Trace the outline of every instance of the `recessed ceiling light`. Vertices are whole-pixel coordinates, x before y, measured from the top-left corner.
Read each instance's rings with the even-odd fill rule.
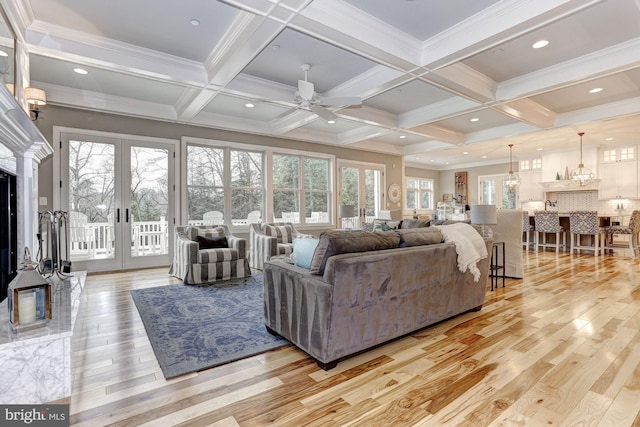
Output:
[[[475,122],[479,121],[479,118],[472,118],[471,117],[470,122]]]
[[[545,40],[540,40],[536,42],[531,46],[535,49],[543,48],[549,44],[549,41]]]
[[[535,150],[539,151],[543,151],[543,149],[544,148],[540,147]]]
[[[255,106],[255,104],[251,103],[246,103],[245,106],[247,108],[254,108]]]
[[[0,57],[7,57],[8,55],[8,53],[3,50],[0,50]]]
[[[337,122],[334,120],[328,120],[327,123],[330,124],[334,124]]]
[[[192,26],[198,26],[200,25],[200,21],[197,19],[192,19],[190,22]]]
[[[461,154],[466,155],[470,154],[469,153],[468,151],[465,151]]]
[[[503,49],[499,48],[492,51],[492,53],[496,55],[498,55],[502,53],[503,53]]]
[[[487,155],[484,155],[480,158],[485,159],[487,158]]]
[[[280,49],[280,45],[276,44],[275,44],[270,47],[274,50],[276,50]]]
[[[420,157],[415,157],[415,160],[420,160]]]
[[[588,92],[592,94],[600,92],[604,89],[600,87],[595,87],[597,88],[593,88],[588,91]]]
[[[604,139],[606,140],[604,141],[611,141],[615,139],[613,137],[609,137]]]
[[[405,135],[400,135],[399,137],[400,139],[404,139],[408,137]]]
[[[88,71],[82,68],[74,68],[73,71],[78,74],[84,75],[88,74]]]
[[[430,162],[434,162],[434,159],[431,159]]]

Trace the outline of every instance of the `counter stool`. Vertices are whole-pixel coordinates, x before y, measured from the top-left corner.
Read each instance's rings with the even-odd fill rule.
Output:
[[[631,215],[628,226],[615,225],[604,227],[604,231],[607,237],[606,240],[612,239],[614,234],[625,234],[630,235],[629,240],[629,248],[632,252],[634,256],[638,253],[638,235],[640,232],[640,210],[634,210]]]
[[[525,248],[529,249],[531,245],[532,244],[530,240],[531,232],[534,231],[534,227],[530,224],[530,221],[528,211],[523,211],[523,215],[522,224],[523,224],[522,231],[524,234],[524,238],[525,238],[522,243]]]
[[[554,211],[534,211],[535,232],[536,240],[535,244],[536,250],[541,247],[554,247],[556,251],[559,251],[561,246],[566,247],[566,238],[565,229],[560,225],[558,212]],[[548,233],[552,233],[555,234],[555,243],[547,243],[546,238]],[[562,234],[562,244],[560,244],[560,237]],[[541,242],[540,235],[542,235],[542,240]]]
[[[598,256],[601,251],[604,253],[604,239],[600,239],[603,234],[603,230],[599,225],[599,219],[596,211],[571,211],[569,213],[571,254],[575,250],[578,254],[580,250],[594,250],[594,256]],[[581,245],[581,235],[588,235],[593,236],[594,245]]]

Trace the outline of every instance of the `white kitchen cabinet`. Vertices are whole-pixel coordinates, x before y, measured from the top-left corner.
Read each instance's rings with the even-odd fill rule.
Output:
[[[536,201],[540,201],[544,200],[543,188],[540,184],[542,181],[542,167],[541,158],[535,159],[525,159],[520,161],[520,169],[519,173],[521,181],[519,192],[519,198],[520,202]]]
[[[621,147],[607,147],[599,151],[599,175],[601,180],[598,198],[602,200],[606,200],[618,198],[635,199],[639,198],[638,179],[638,171],[637,146],[625,146]]]

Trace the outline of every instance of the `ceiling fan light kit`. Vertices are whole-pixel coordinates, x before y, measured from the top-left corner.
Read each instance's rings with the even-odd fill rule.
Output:
[[[314,113],[323,119],[330,123],[334,123],[339,118],[334,112],[324,107],[327,106],[358,106],[362,104],[361,98],[357,97],[319,97],[315,91],[315,87],[313,83],[308,81],[308,73],[311,68],[311,64],[304,64],[300,67],[304,73],[304,80],[298,80],[298,87],[293,99],[298,105],[292,109],[286,112],[281,116],[285,116],[298,109],[309,111]]]

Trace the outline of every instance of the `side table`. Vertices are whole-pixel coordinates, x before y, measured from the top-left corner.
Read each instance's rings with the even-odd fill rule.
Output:
[[[505,287],[505,241],[495,241],[492,245],[492,250],[490,262],[490,269],[489,273],[491,281],[491,291],[498,287],[498,280],[501,275],[502,279],[502,287]],[[499,252],[497,248],[501,247],[502,251],[501,263],[498,263]]]

